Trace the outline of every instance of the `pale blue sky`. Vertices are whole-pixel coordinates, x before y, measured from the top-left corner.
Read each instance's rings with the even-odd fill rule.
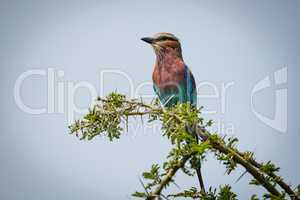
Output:
[[[2,129],[0,143],[0,199],[11,200],[28,199],[33,200],[122,199],[129,199],[132,192],[142,188],[137,177],[153,163],[160,163],[164,160],[170,146],[168,141],[160,136],[159,128],[155,131],[148,127],[143,133],[140,121],[132,121],[132,125],[140,125],[136,131],[134,126],[118,141],[112,143],[102,136],[90,142],[80,141],[75,137],[68,135],[68,83],[72,82],[87,81],[100,90],[100,75],[103,70],[121,70],[131,78],[135,92],[142,83],[150,82],[155,57],[149,46],[141,41],[141,37],[148,36],[158,32],[172,32],[181,39],[184,59],[193,72],[198,84],[208,82],[217,87],[217,91],[222,94],[222,84],[232,84],[226,93],[225,101],[226,111],[222,113],[222,98],[198,98],[198,105],[202,105],[209,110],[216,110],[217,114],[205,114],[206,119],[213,118],[225,126],[225,132],[234,127],[232,133],[240,139],[240,149],[254,151],[260,161],[272,160],[282,168],[281,175],[294,185],[300,183],[299,130],[298,116],[300,115],[299,102],[300,26],[300,3],[296,0],[258,1],[163,1],[31,1],[1,1],[0,12],[0,68],[2,101],[1,106],[2,113],[1,124]],[[55,69],[55,109],[57,109],[58,83],[64,84],[64,113],[32,115],[24,112],[17,106],[14,97],[15,82],[22,73],[31,69],[46,70],[50,67]],[[275,90],[288,88],[288,106],[287,131],[282,133],[268,126],[257,118],[251,109],[250,98],[254,84],[270,75],[272,86],[257,94],[254,100],[255,110],[272,118],[275,112]],[[247,175],[236,184],[235,181],[243,171],[242,169],[230,176],[224,176],[225,168],[209,156],[208,162],[203,163],[203,172],[206,185],[216,187],[220,184],[230,183],[241,199],[248,199],[252,193],[260,193],[264,190],[247,185],[249,179]],[[22,100],[27,104],[38,109],[47,105],[47,80],[45,76],[33,76],[22,83],[21,94]],[[107,73],[104,83],[104,93],[115,90],[129,94],[128,80]],[[281,86],[274,86],[273,72],[288,66],[288,83]],[[82,107],[87,107],[90,101],[88,90],[82,89],[75,94],[75,103]],[[196,184],[196,180],[178,174],[178,183],[183,189]],[[211,94],[211,87],[203,87],[198,90],[199,95]],[[148,84],[139,90],[145,94],[152,94],[152,87]],[[58,77],[58,70],[64,71],[64,76]]]

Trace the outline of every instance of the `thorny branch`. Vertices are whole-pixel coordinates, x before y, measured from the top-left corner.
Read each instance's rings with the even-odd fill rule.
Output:
[[[266,189],[268,193],[264,194],[264,199],[285,199],[286,194],[293,200],[300,200],[300,186],[298,186],[298,191],[292,189],[281,177],[275,174],[280,169],[270,162],[264,163],[260,163],[255,160],[252,152],[239,152],[235,146],[238,140],[235,138],[226,139],[216,134],[212,134],[207,131],[207,127],[211,125],[211,120],[204,125],[204,121],[201,117],[201,109],[194,109],[188,104],[180,104],[173,108],[167,109],[161,108],[157,101],[151,104],[147,104],[140,100],[133,99],[129,100],[122,94],[112,93],[105,98],[98,98],[97,103],[83,119],[77,121],[69,127],[71,134],[75,134],[82,139],[92,140],[95,136],[102,134],[106,134],[110,140],[119,138],[123,130],[121,125],[123,122],[128,123],[128,118],[132,116],[148,116],[149,121],[161,120],[163,125],[162,128],[163,135],[167,136],[175,146],[168,156],[169,160],[164,163],[163,167],[164,173],[159,174],[159,167],[154,164],[149,172],[144,172],[143,177],[151,182],[144,187],[146,192],[136,192],[133,196],[144,198],[150,200],[163,197],[162,192],[173,180],[176,173],[180,168],[188,175],[193,175],[189,170],[193,168],[193,164],[197,163],[199,158],[209,151],[214,153],[217,159],[223,162],[227,169],[228,174],[235,169],[237,164],[243,166],[247,172],[254,177],[250,184],[260,185]],[[193,198],[200,197],[205,200],[210,195],[217,199],[222,199],[230,197],[230,199],[235,199],[236,195],[230,191],[230,186],[220,187],[220,191],[218,194],[210,189],[208,193],[203,194],[194,188],[185,191],[181,193],[167,195],[175,197],[188,197]],[[196,133],[202,142],[198,144],[191,135]],[[187,167],[187,162],[191,162],[191,167]],[[255,195],[251,199],[257,199]],[[186,129],[187,126],[192,128]]]

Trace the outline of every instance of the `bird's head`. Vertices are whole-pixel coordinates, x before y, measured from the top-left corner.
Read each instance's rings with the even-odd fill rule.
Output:
[[[161,54],[165,52],[171,52],[169,51],[176,52],[176,53],[178,57],[182,57],[181,49],[181,45],[179,39],[174,35],[170,33],[162,32],[163,33],[158,33],[156,34],[152,37],[145,37],[140,39],[150,44],[153,48],[156,54]]]

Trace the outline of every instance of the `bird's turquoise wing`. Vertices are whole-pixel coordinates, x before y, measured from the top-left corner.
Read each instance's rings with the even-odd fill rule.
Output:
[[[186,67],[185,72],[186,90],[186,102],[190,102],[192,105],[196,106],[197,104],[197,92],[196,87],[195,80],[192,73],[191,72],[187,66]]]

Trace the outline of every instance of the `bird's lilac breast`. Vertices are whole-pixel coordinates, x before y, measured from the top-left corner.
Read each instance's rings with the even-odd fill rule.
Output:
[[[152,76],[154,84],[161,90],[170,90],[175,89],[177,88],[179,84],[183,84],[185,83],[184,78],[185,80],[185,69],[184,64],[181,60],[173,61],[169,63],[166,61],[161,65],[156,65]]]

